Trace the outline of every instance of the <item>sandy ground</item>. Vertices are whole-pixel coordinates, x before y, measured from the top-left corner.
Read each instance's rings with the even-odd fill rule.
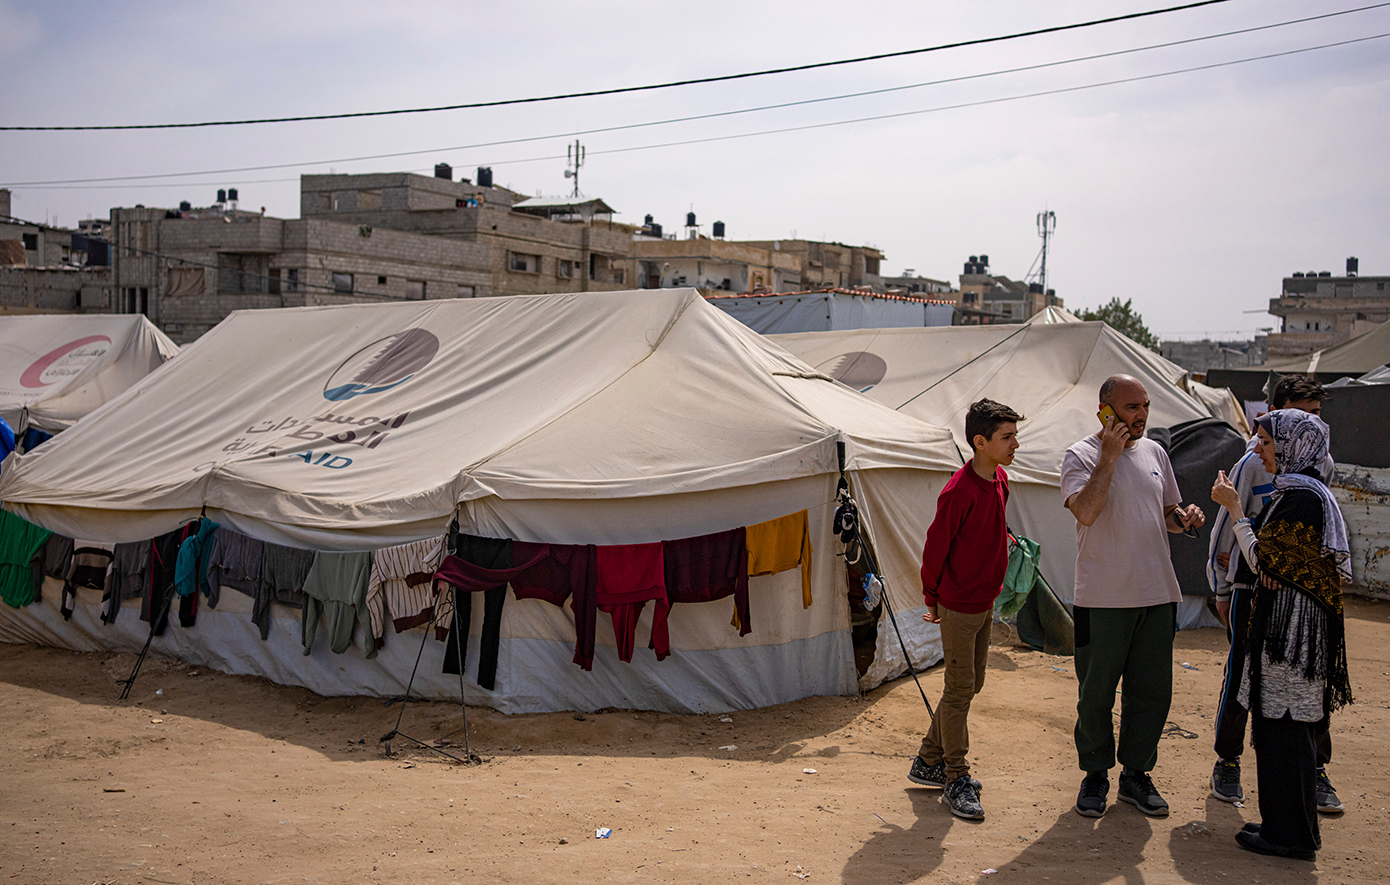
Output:
[[[6,727],[0,758],[0,881],[22,883],[589,882],[1012,882],[1370,883],[1390,880],[1385,737],[1390,719],[1390,604],[1356,602],[1347,613],[1356,705],[1335,717],[1332,776],[1348,811],[1323,820],[1324,848],[1315,864],[1262,858],[1238,850],[1232,838],[1242,821],[1256,819],[1253,753],[1248,754],[1244,809],[1208,798],[1212,726],[1225,638],[1213,628],[1178,634],[1175,702],[1154,777],[1173,807],[1169,819],[1147,819],[1129,805],[1113,806],[1102,820],[1082,819],[1071,810],[1080,776],[1071,744],[1075,686],[1071,661],[998,645],[990,654],[990,678],[972,713],[972,754],[988,817],[977,824],[954,819],[940,802],[940,792],[914,786],[904,778],[927,714],[911,679],[897,680],[862,698],[819,698],[721,717],[628,712],[509,716],[469,709],[471,749],[486,761],[465,767],[397,739],[388,758],[378,738],[393,727],[400,708],[372,698],[334,698],[151,658],[129,701],[118,701],[114,680],[128,673],[132,656],[75,653],[31,646],[0,646],[0,714]],[[410,703],[401,730],[424,740],[463,743],[458,706]],[[921,679],[934,703],[942,685],[939,666]]]

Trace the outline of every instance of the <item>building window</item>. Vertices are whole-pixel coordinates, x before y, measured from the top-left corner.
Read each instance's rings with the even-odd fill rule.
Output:
[[[383,275],[377,275],[377,285],[387,285],[387,277]]]
[[[22,238],[25,251],[38,251],[38,237],[37,233],[23,233]]]
[[[358,190],[356,196],[356,209],[361,210],[380,209],[382,205],[382,192],[378,189],[371,190]]]
[[[231,253],[219,253],[217,257],[217,291],[222,294],[265,294],[270,291],[269,284],[270,272],[268,255],[256,253],[243,254]]]
[[[425,281],[413,280],[406,280],[406,298],[414,300],[425,300],[426,286]]]
[[[476,297],[476,290],[473,285],[457,284],[455,297],[460,298],[471,298]]]
[[[331,277],[334,292],[350,294],[354,291],[354,275],[350,273],[332,272]]]
[[[267,285],[268,293],[276,295],[281,294],[281,270],[278,268],[273,268],[268,271]]]
[[[576,262],[565,259],[558,259],[556,263],[556,277],[567,279],[574,277],[575,266]]]
[[[120,313],[148,315],[148,287],[126,287],[121,290],[121,302],[118,306]]]
[[[509,256],[509,271],[523,273],[540,273],[540,255],[511,252]]]
[[[286,269],[286,283],[285,290],[291,292],[298,291],[299,281],[299,270],[295,268]]]

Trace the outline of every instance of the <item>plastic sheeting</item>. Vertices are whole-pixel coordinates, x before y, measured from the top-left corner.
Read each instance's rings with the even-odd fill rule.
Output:
[[[711,297],[710,303],[754,330],[763,334],[878,328],[898,328],[951,325],[955,307],[950,304],[933,304],[917,301],[833,292],[797,293],[799,294]]]
[[[141,380],[176,354],[179,348],[142,315],[12,315],[0,317],[0,414],[17,432],[31,426],[56,434]]]

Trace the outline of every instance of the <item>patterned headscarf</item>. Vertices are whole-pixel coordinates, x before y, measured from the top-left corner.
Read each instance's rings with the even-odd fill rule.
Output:
[[[1283,409],[1270,412],[1256,420],[1257,425],[1265,430],[1273,440],[1276,466],[1274,499],[1290,489],[1299,488],[1314,492],[1322,502],[1323,516],[1322,555],[1333,558],[1344,584],[1352,581],[1351,560],[1346,526],[1340,508],[1327,485],[1306,473],[1316,473],[1329,454],[1330,433],[1328,427],[1319,417],[1297,409]]]

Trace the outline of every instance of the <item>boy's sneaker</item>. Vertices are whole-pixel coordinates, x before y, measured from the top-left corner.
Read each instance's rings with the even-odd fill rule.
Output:
[[[1343,804],[1339,799],[1323,767],[1318,767],[1316,774],[1315,788],[1316,794],[1316,806],[1318,811],[1325,814],[1336,814],[1341,813],[1345,810]]]
[[[1233,803],[1243,801],[1245,797],[1241,783],[1241,772],[1239,760],[1230,761],[1223,759],[1218,759],[1211,776],[1211,796],[1222,801]]]
[[[968,820],[982,820],[985,816],[972,780],[969,776],[961,776],[947,784],[945,788],[945,800],[952,813],[957,817]]]
[[[1082,782],[1075,808],[1079,815],[1095,818],[1103,816],[1106,810],[1109,785],[1107,773],[1103,771],[1088,773]]]
[[[908,776],[909,780],[921,785],[940,789],[944,789],[947,785],[946,767],[944,761],[931,766],[925,763],[920,756],[914,756]],[[982,790],[982,784],[977,780],[971,777],[971,784],[977,793]]]
[[[1167,817],[1170,810],[1168,804],[1160,795],[1147,772],[1132,772],[1125,771],[1120,774],[1118,794],[1119,800],[1135,805],[1144,814],[1156,817]]]

